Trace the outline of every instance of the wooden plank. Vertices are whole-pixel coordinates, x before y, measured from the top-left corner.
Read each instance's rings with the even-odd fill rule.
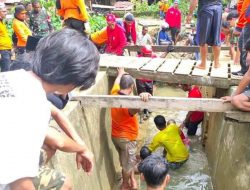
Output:
[[[225,114],[225,118],[229,118],[237,121],[243,123],[250,123],[250,112],[233,111],[232,111],[227,111]]]
[[[201,77],[206,76],[208,76],[209,70],[211,66],[210,62],[211,64],[211,62],[207,60],[207,65],[205,70],[203,69],[201,69],[194,67],[194,71],[193,69],[192,74],[194,76],[203,76]],[[198,64],[200,64],[200,61],[198,61]],[[197,63],[196,64],[197,66]]]
[[[236,65],[232,63],[231,62],[230,68],[231,72],[235,72],[240,70],[241,68],[241,66],[240,65]]]
[[[139,58],[128,56],[116,56],[108,55],[110,56],[105,55],[101,55],[100,58],[100,64],[99,62],[100,67],[116,67],[114,68],[120,67],[131,68],[135,68],[136,66],[134,65],[134,61],[138,59]]]
[[[161,58],[154,58],[152,59],[145,65],[140,69],[143,70],[153,71],[153,72],[157,70],[157,68],[164,63],[165,59]]]
[[[181,60],[175,59],[169,59],[165,60],[165,62],[158,68],[157,72],[160,72],[173,73],[176,67],[179,63]]]
[[[92,4],[92,8],[97,9],[105,9],[112,10],[116,8],[113,6],[104,5],[96,4]]]
[[[142,67],[144,65],[148,63],[151,59],[152,58],[144,57],[140,57],[136,59],[132,62],[131,61],[130,68],[138,69]]]
[[[138,24],[142,26],[149,26],[147,27],[156,26],[160,26],[162,22],[163,21],[158,20],[160,21],[154,20],[140,20]]]
[[[199,52],[199,46],[173,46],[174,48],[173,52]],[[169,46],[165,45],[153,45],[152,48],[154,52],[165,52],[167,51],[167,47]],[[140,51],[143,46],[133,45],[129,45],[124,48],[127,49],[132,52],[135,52]],[[221,47],[222,52],[223,50],[227,50],[227,51],[231,48],[229,47],[223,47],[225,46]],[[210,47],[208,47],[208,52],[211,53],[212,53],[212,48]]]
[[[216,68],[212,67],[211,74],[210,76],[213,77],[224,78],[228,78],[229,75],[228,74],[229,67],[228,66],[228,62],[226,63],[221,63],[221,66],[218,68]]]
[[[233,110],[233,106],[229,103],[225,103],[220,99],[196,98],[187,98],[165,97],[151,97],[148,102],[143,102],[139,96],[119,96],[113,95],[115,96],[109,95],[83,95],[81,96],[76,96],[71,99],[74,100],[79,100],[83,106],[90,106],[107,107],[130,108],[137,108],[144,109],[142,108],[161,109],[165,109],[179,111],[177,110],[190,111],[195,111],[216,112],[222,112],[229,111]]]
[[[135,78],[147,78],[152,80],[165,82],[172,83],[189,84],[193,85],[210,86],[226,89],[227,89],[231,86],[234,86],[239,84],[240,79],[230,79],[230,80],[226,78],[208,77],[204,77],[187,75],[173,75],[172,73],[158,72],[143,71],[139,70],[131,69],[127,69],[125,70]],[[114,68],[109,68],[106,73],[110,76],[117,76],[117,70]]]
[[[190,74],[193,67],[194,67],[195,61],[193,60],[182,60],[178,66],[175,72],[174,73],[174,74],[178,74],[189,75]]]

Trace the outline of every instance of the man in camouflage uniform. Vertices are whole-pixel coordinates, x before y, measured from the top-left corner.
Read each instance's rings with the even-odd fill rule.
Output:
[[[47,161],[47,154],[45,150],[43,149],[41,149],[40,156],[39,171],[37,176],[33,178],[32,177],[32,181],[36,190],[55,190],[68,189],[62,186],[65,184],[66,179],[65,175],[61,172],[51,168],[45,165]]]
[[[32,30],[33,34],[33,36],[42,37],[46,36],[47,35],[54,30],[53,29],[51,22],[50,17],[45,9],[42,9],[40,4],[39,1],[35,1],[32,3],[33,9],[30,14],[30,29]]]

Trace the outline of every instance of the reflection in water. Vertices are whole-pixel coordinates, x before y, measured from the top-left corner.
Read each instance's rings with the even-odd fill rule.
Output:
[[[201,128],[199,127],[197,131],[196,136],[191,138],[190,155],[189,160],[179,169],[174,171],[170,171],[171,178],[170,183],[167,188],[169,190],[211,190],[213,189],[210,176],[209,175],[207,159],[202,146],[201,141]],[[140,146],[144,144],[149,144],[154,136],[158,131],[154,124],[153,120],[155,116],[160,114],[165,116],[166,120],[172,119],[176,120],[177,124],[180,124],[185,118],[187,112],[183,111],[179,111],[177,112],[173,110],[154,110],[149,120],[143,122],[140,129],[139,144]],[[169,87],[158,87],[155,92],[155,96],[183,97],[188,95],[180,89]],[[141,182],[141,189],[145,190],[146,186],[144,182]],[[161,154],[162,149],[156,152]],[[186,134],[186,131],[183,132]]]

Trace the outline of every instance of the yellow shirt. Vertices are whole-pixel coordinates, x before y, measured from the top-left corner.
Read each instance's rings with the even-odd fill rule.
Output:
[[[165,3],[163,7],[163,12],[166,13],[170,6],[166,3]]]
[[[10,37],[9,37],[7,29],[5,24],[1,21],[0,22],[0,50],[11,50],[12,48],[12,42]]]
[[[151,143],[148,147],[151,150],[149,151],[153,151],[157,149],[158,147],[163,146],[167,152],[167,156],[166,158],[168,162],[181,162],[187,160],[189,156],[189,153],[185,145],[184,145],[180,136],[179,129],[177,125],[175,124],[171,124],[166,127],[166,128],[155,135]]]
[[[158,6],[159,4],[159,10],[162,11],[163,11],[164,7],[164,2],[159,1]]]
[[[32,36],[32,33],[28,27],[25,23],[26,22],[23,22],[15,18],[13,21],[13,29],[16,35],[18,40],[17,45],[19,47],[25,47],[27,42],[28,36]]]

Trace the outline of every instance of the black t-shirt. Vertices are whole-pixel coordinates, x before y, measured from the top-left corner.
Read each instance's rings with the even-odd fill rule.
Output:
[[[198,3],[198,10],[199,10],[205,6],[216,5],[222,5],[222,0],[199,0]]]

